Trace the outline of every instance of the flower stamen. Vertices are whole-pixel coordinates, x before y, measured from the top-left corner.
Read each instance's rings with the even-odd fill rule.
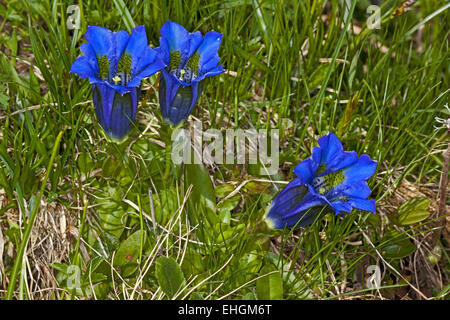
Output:
[[[121,76],[120,78],[117,74],[116,76],[111,79],[113,80],[115,85],[117,85],[119,81],[120,83],[121,79]]]
[[[104,81],[108,81],[109,77],[109,61],[106,55],[103,56],[97,59],[99,68],[98,78]]]
[[[179,78],[180,81],[183,81],[183,75],[187,72],[183,69],[182,68],[179,72],[180,75]]]
[[[328,192],[340,184],[345,180],[345,177],[341,169],[338,171],[327,174],[323,176],[318,176],[313,179],[311,184],[318,193],[323,194],[327,193]]]

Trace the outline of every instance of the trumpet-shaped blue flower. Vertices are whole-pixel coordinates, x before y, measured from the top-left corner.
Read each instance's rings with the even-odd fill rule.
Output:
[[[162,78],[159,87],[159,99],[163,118],[175,125],[186,119],[194,107],[201,93],[204,79],[224,72],[222,65],[218,65],[220,58],[218,55],[218,51],[222,38],[222,34],[214,31],[207,32],[203,38],[200,31],[190,33],[180,25],[174,22],[168,21],[162,26],[161,30],[160,47],[155,49],[162,60],[166,64],[166,68],[162,70]]]
[[[366,180],[373,175],[378,164],[365,154],[358,158],[355,151],[344,151],[342,144],[332,132],[318,140],[319,147],[314,147],[311,157],[303,161],[293,170],[297,177],[286,186],[274,199],[265,217],[269,226],[276,229],[306,226],[312,223],[318,214],[331,209],[337,214],[344,212],[351,212],[353,208],[368,211],[375,213],[375,200],[367,198],[371,192]]]
[[[72,65],[70,72],[78,74],[82,79],[87,78],[92,85],[93,93],[93,100],[98,120],[105,132],[113,139],[122,140],[127,134],[131,128],[136,115],[140,84],[143,79],[150,76],[164,68],[164,63],[160,60],[155,51],[148,46],[147,39],[144,26],[138,26],[132,30],[131,35],[124,31],[113,32],[105,28],[96,26],[89,26],[85,35],[86,43],[82,44],[80,48],[84,55],[77,58]]]

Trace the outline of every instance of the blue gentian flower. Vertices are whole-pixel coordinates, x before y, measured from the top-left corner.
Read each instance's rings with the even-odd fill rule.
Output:
[[[203,38],[200,31],[190,33],[180,25],[174,22],[168,21],[162,26],[161,30],[160,47],[155,49],[166,66],[162,71],[162,77],[159,87],[159,101],[163,118],[175,125],[186,119],[194,107],[201,93],[203,84],[202,81],[207,77],[214,76],[224,72],[222,65],[218,65],[220,58],[218,55],[218,51],[223,35],[214,31],[207,32]]]
[[[297,177],[286,186],[274,199],[265,217],[269,226],[276,229],[306,226],[312,223],[317,215],[330,209],[336,213],[349,212],[354,208],[375,213],[375,199],[367,199],[371,192],[366,180],[374,174],[378,164],[367,155],[363,153],[358,159],[356,151],[344,151],[342,144],[332,132],[318,140],[319,147],[314,147],[311,157],[303,161],[293,170]]]
[[[144,26],[138,26],[132,30],[131,35],[124,31],[113,32],[105,28],[97,26],[88,26],[85,38],[88,42],[81,45],[82,56],[78,57],[72,65],[70,72],[78,74],[82,78],[87,78],[92,85],[93,93],[93,100],[98,120],[105,132],[114,140],[122,140],[130,130],[136,114],[141,81],[146,78],[161,70],[165,66],[154,51],[148,45]]]

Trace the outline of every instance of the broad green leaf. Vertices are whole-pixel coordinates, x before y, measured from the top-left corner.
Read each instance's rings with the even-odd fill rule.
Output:
[[[187,164],[186,167],[186,178],[188,185],[192,184],[193,186],[191,197],[194,201],[201,201],[203,198],[205,203],[210,209],[214,210],[215,208],[216,200],[213,186],[210,177],[203,164]]]
[[[107,262],[104,257],[98,256],[90,260],[86,267],[86,273],[84,274],[83,283],[89,283],[90,281],[94,282],[94,279],[103,279],[99,281],[101,281],[112,278],[111,277],[111,267]],[[95,278],[92,278],[92,275],[95,275]]]
[[[110,290],[110,284],[107,282],[102,282],[104,283],[100,283],[94,286],[94,290],[96,298],[102,300],[106,299],[108,294]]]
[[[185,254],[181,267],[184,275],[188,277],[192,275],[196,275],[200,274],[205,271],[207,267],[203,264],[202,255],[198,252],[193,249],[190,250],[188,249]]]
[[[252,275],[258,272],[261,268],[263,259],[261,255],[262,254],[255,250],[246,254],[241,258],[239,262],[241,269],[246,271],[244,273],[248,276]],[[252,277],[247,278],[250,280],[251,278]]]
[[[280,272],[273,272],[277,270],[271,265],[265,265],[261,270],[259,276],[264,276],[256,281],[256,286],[257,296],[259,300],[279,300],[283,298],[283,285],[282,278]]]
[[[398,209],[398,214],[397,218],[398,222],[402,225],[408,225],[417,223],[424,220],[429,217],[430,213],[429,210],[430,200],[426,198],[415,198],[407,201],[401,205]]]
[[[235,226],[231,227],[227,224],[218,222],[220,223],[215,224],[214,226],[214,230],[216,237],[216,243],[220,243],[228,240],[234,237],[240,233],[245,228],[245,224],[239,224]]]
[[[86,152],[84,152],[80,154],[77,160],[77,163],[80,170],[83,174],[87,174],[89,172],[93,169],[94,163],[91,156]]]
[[[384,247],[383,247],[382,251],[382,255],[386,258],[391,259],[400,259],[408,256],[413,253],[416,249],[415,245],[408,239],[404,239],[406,240],[395,242]]]
[[[182,271],[180,267],[176,261],[172,258],[164,257],[159,257],[156,261],[156,276],[159,284],[163,292],[167,295],[170,300],[175,295],[185,283],[185,279]]]
[[[269,193],[268,186],[267,186],[262,183],[254,182],[255,181],[251,181],[247,183],[246,183],[243,189],[250,192],[259,194],[264,193]]]
[[[204,300],[203,296],[199,293],[198,292],[194,292],[189,296],[189,300]]]
[[[154,210],[155,214],[155,218],[158,224],[165,225],[177,210],[178,206],[178,202],[177,195],[172,189],[162,189],[158,191],[158,194],[154,193],[152,195]],[[144,211],[150,212],[150,202],[148,201],[143,204],[144,208]]]
[[[236,208],[239,203],[240,199],[241,201],[241,195],[237,195],[233,197],[222,202],[217,205],[218,212],[220,221],[225,223],[229,223],[230,221],[231,215],[231,211]]]
[[[119,174],[120,172],[120,167],[117,161],[111,156],[112,157],[108,157],[103,163],[102,168],[102,175],[105,177],[112,177]]]
[[[108,279],[107,275],[106,275],[102,273],[89,273],[91,274],[86,274],[84,278],[83,276],[83,286],[88,286],[91,284],[93,284],[105,281],[107,279]]]
[[[368,214],[367,222],[376,227],[380,227],[381,225],[381,219],[379,215],[375,214],[370,214],[369,216]]]
[[[250,292],[248,293],[242,297],[242,300],[257,300],[255,294],[252,292]]]
[[[59,263],[54,263],[50,265],[52,266],[51,267],[55,269],[60,272],[64,273],[68,273],[67,272],[68,265],[67,264]]]
[[[191,184],[193,187],[188,201],[189,215],[190,222],[194,224],[208,222],[212,226],[219,222],[219,218],[215,212],[216,206],[216,199],[213,186],[209,175],[203,164],[187,164],[185,167],[185,182],[186,190]],[[206,239],[202,239],[201,241],[206,241]]]
[[[214,191],[217,198],[223,198],[233,191],[235,190],[235,186],[234,186],[231,184],[224,184],[216,187]]]
[[[146,241],[147,236],[145,231],[139,230],[131,235],[125,240],[121,243],[114,257],[113,266],[116,267],[120,267],[121,273],[124,277],[130,276],[136,270],[140,256],[143,250],[143,247]]]
[[[411,241],[405,233],[401,233],[394,228],[389,226],[385,235],[382,241],[386,243],[381,246],[381,252],[384,257],[390,259],[398,259],[403,258],[413,253],[416,249],[415,245]]]

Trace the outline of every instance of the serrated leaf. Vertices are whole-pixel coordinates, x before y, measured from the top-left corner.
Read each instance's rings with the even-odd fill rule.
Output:
[[[172,258],[164,257],[159,257],[156,261],[156,275],[159,285],[164,293],[168,296],[169,299],[173,298],[174,296],[185,283],[185,279],[182,271],[180,267],[176,261]]]
[[[429,210],[430,200],[426,198],[415,198],[407,201],[402,204],[398,209],[398,214],[397,218],[398,222],[402,225],[409,225],[417,223],[424,220],[429,217],[430,213]]]

